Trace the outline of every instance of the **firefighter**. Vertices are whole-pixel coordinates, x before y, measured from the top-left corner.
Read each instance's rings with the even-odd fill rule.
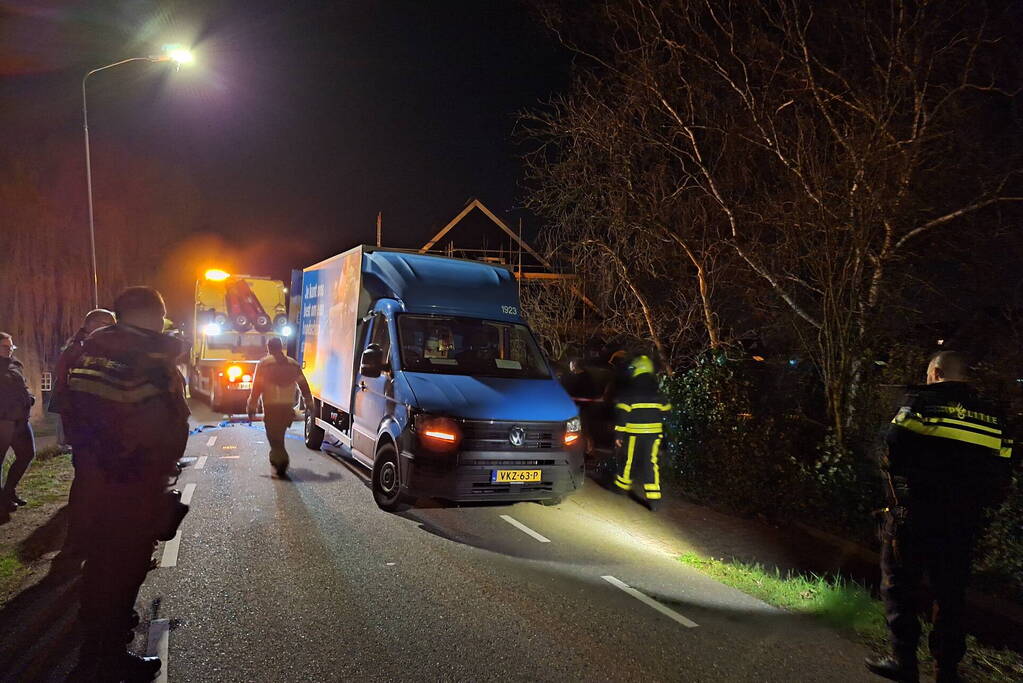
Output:
[[[957,665],[965,653],[964,613],[966,584],[970,573],[972,551],[986,510],[1000,503],[1011,481],[1011,442],[1005,431],[1004,416],[976,392],[967,381],[967,365],[962,355],[948,350],[933,357],[928,366],[925,386],[910,387],[886,434],[888,452],[882,463],[888,501],[882,529],[881,584],[893,655],[866,659],[869,671],[896,681],[918,681],[917,648],[920,632],[918,592],[924,575],[928,577],[934,593],[933,628],[929,640],[938,682],[958,681]]]
[[[660,395],[652,361],[648,356],[638,355],[628,365],[627,381],[620,389],[615,399],[615,422],[617,457],[624,465],[615,478],[615,484],[619,492],[627,493],[632,490],[634,482],[642,485],[642,500],[651,511],[655,510],[661,498],[658,455],[662,436],[664,419],[671,407]]]
[[[289,462],[285,441],[285,432],[295,419],[294,409],[296,390],[300,390],[307,406],[312,406],[312,396],[306,379],[298,362],[285,354],[282,340],[278,337],[270,337],[267,342],[268,355],[259,361],[253,379],[252,387],[247,403],[247,410],[250,422],[254,420],[260,399],[262,398],[265,429],[270,448],[269,459],[278,477],[285,477]]]
[[[118,323],[95,331],[84,343],[81,354],[69,373],[66,429],[77,461],[75,486],[80,488],[81,503],[75,513],[88,516],[83,522],[91,531],[81,586],[79,615],[84,635],[79,662],[69,680],[122,681],[150,681],[162,667],[158,657],[140,657],[126,650],[139,619],[133,607],[151,562],[155,541],[170,538],[183,516],[181,503],[167,489],[188,439],[188,410],[183,393],[183,380],[175,365],[183,349],[180,341],[162,334],[165,305],[159,292],[147,287],[130,287],[117,296],[114,307]]]

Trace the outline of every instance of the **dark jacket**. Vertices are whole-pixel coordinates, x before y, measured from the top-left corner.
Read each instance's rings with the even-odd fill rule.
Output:
[[[670,404],[664,401],[660,393],[656,378],[653,374],[646,373],[630,379],[618,391],[615,401],[615,431],[620,433],[635,434],[660,434],[663,430],[663,423],[671,408]]]
[[[882,462],[882,470],[889,476],[895,490],[887,492],[901,505],[931,504],[972,508],[989,507],[1000,503],[1010,482],[1012,465],[1012,441],[1007,431],[1004,414],[995,406],[981,397],[969,384],[962,382],[941,382],[923,386],[910,387],[886,435],[888,453]]]
[[[55,367],[53,381],[53,386],[48,407],[49,412],[60,414],[66,407],[68,399],[68,381],[70,371],[82,353],[86,336],[84,329],[80,329],[62,348]]]
[[[0,358],[0,420],[8,420],[21,421],[28,420],[31,408],[36,400],[29,390],[25,377],[22,363],[15,358]]]
[[[109,479],[120,482],[157,481],[171,473],[187,442],[189,412],[184,396],[184,383],[175,363],[182,351],[182,342],[166,335],[122,324],[117,324],[95,331],[84,343],[81,354],[69,373],[69,394],[66,430],[77,457],[81,456],[82,466],[99,469]]]

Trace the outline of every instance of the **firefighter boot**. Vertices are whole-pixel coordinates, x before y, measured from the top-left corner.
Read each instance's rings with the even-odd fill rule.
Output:
[[[918,666],[916,658],[912,656],[901,657],[897,656],[882,656],[865,658],[866,668],[873,673],[884,678],[902,683],[917,683],[919,679]]]

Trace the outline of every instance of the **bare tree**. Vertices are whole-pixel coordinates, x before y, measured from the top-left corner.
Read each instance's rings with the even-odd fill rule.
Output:
[[[864,352],[892,295],[892,270],[908,267],[934,231],[965,225],[975,215],[997,220],[995,209],[1023,200],[1019,185],[1018,125],[1009,112],[1022,82],[1007,32],[1020,30],[1010,3],[997,1],[928,3],[859,1],[835,6],[799,0],[732,2],[725,0],[621,0],[596,5],[586,19],[560,17],[558,7],[547,7],[546,18],[565,44],[584,57],[577,83],[594,92],[554,109],[562,146],[556,159],[573,159],[579,123],[602,105],[615,113],[598,118],[605,129],[609,120],[635,131],[632,143],[605,174],[613,185],[634,176],[636,167],[663,171],[673,207],[686,206],[683,215],[714,212],[697,234],[712,234],[716,225],[739,261],[788,311],[793,331],[820,370],[833,427],[841,440],[852,415],[853,398],[863,373]],[[657,202],[635,207],[636,223],[648,229],[661,223],[691,244],[691,234],[660,218]],[[546,173],[569,204],[591,179]],[[555,204],[542,195],[539,206]]]

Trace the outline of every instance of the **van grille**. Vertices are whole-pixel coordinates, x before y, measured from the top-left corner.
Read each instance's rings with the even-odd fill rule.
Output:
[[[497,451],[544,450],[554,448],[555,438],[562,436],[563,424],[556,422],[524,422],[469,420],[462,420],[461,425],[463,436],[461,451]],[[513,446],[509,439],[509,433],[514,426],[521,426],[526,432],[525,442],[520,446]]]

